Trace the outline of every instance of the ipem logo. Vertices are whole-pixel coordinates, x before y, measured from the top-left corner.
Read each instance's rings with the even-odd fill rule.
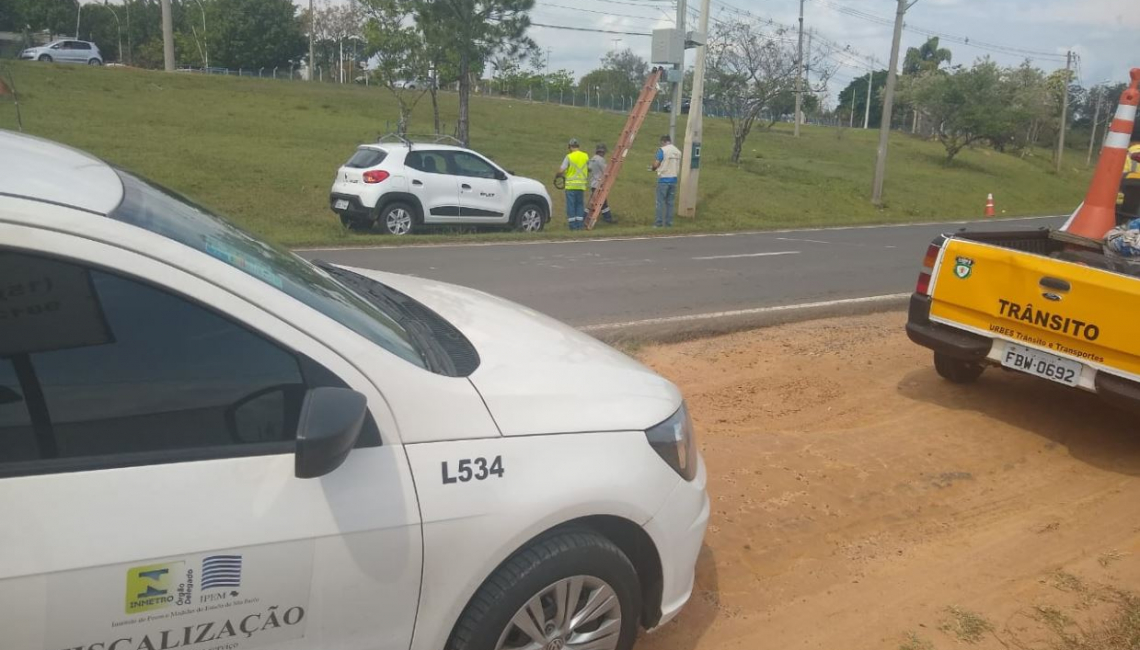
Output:
[[[132,614],[167,607],[175,602],[175,585],[182,571],[183,562],[173,562],[128,568],[126,580],[125,613]]]

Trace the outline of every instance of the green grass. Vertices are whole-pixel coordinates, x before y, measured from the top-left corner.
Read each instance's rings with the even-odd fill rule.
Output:
[[[378,88],[152,72],[136,70],[7,62],[19,90],[26,131],[79,147],[191,196],[248,228],[291,246],[391,243],[393,238],[345,233],[326,204],[333,173],[359,143],[373,140],[397,114],[388,92]],[[943,166],[940,145],[896,134],[892,140],[885,208],[879,211],[868,202],[878,135],[872,131],[808,127],[798,141],[783,124],[770,131],[757,130],[746,144],[741,164],[730,164],[731,132],[726,120],[706,120],[699,212],[696,221],[679,218],[674,232],[723,231],[976,218],[981,215],[987,193],[994,193],[1003,216],[1059,213],[1071,210],[1082,199],[1088,178],[1081,156],[1069,154],[1072,167],[1054,175],[1045,152],[1025,160],[984,149],[964,151],[951,167]],[[473,146],[516,173],[549,181],[563,156],[567,138],[614,143],[624,123],[624,114],[476,96],[471,109]],[[646,170],[659,134],[667,130],[667,116],[653,113],[647,121],[609,201],[622,224],[595,230],[594,235],[645,234],[653,219],[653,176]],[[557,209],[545,237],[560,238],[591,236],[566,230],[560,194],[550,187]],[[412,121],[413,133],[431,129],[430,103],[425,97]],[[9,98],[0,96],[0,129],[17,127]],[[446,233],[406,238],[405,242],[439,242],[470,235]],[[442,95],[444,120],[454,125],[457,97]],[[481,233],[478,240],[535,238],[521,233]]]

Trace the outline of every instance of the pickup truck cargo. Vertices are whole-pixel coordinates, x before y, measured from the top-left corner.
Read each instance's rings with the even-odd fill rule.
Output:
[[[1111,260],[1098,253],[1068,251],[1044,229],[1037,231],[999,232],[961,232],[940,236],[929,246],[910,306],[906,330],[912,341],[933,350],[937,373],[955,383],[968,383],[977,379],[987,366],[1001,367],[1095,393],[1121,406],[1140,407],[1140,337],[1136,336],[1136,305],[1140,304],[1140,278],[1129,275],[1123,263]]]

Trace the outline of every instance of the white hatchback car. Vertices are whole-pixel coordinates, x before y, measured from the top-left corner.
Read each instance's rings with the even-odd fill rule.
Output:
[[[0,131],[0,504],[0,623],[4,648],[104,650],[332,649],[414,650],[629,649],[640,625],[651,629],[675,616],[689,597],[709,512],[705,471],[681,395],[675,386],[627,357],[547,317],[475,290],[410,277],[313,263],[262,242],[185,199],[82,153],[42,140]]]
[[[544,185],[536,180],[514,175],[472,150],[443,144],[419,144],[404,140],[361,145],[338,171],[330,192],[330,206],[347,228],[365,230],[375,228],[386,234],[406,235],[423,226],[440,225],[472,225],[507,226],[530,232],[542,230],[551,216],[551,199]]]
[[[54,41],[45,45],[26,49],[22,51],[19,58],[26,60],[35,60],[43,62],[78,63],[98,66],[103,64],[102,54],[95,43],[84,41],[66,39]]]

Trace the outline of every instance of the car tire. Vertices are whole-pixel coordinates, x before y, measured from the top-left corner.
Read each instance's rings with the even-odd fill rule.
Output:
[[[411,234],[415,228],[416,220],[416,210],[408,203],[396,201],[387,205],[380,211],[378,222],[379,229],[385,234],[401,236]]]
[[[536,202],[529,202],[521,206],[517,211],[514,225],[516,230],[524,232],[538,232],[543,230],[548,218],[545,207]]]
[[[51,56],[47,54],[42,54],[38,57],[38,61],[47,63],[51,63],[53,60]]]
[[[96,58],[92,58],[88,60],[88,65],[93,66],[100,66],[102,65],[102,61],[100,59]]]
[[[637,574],[628,557],[612,542],[589,529],[575,528],[552,532],[510,557],[488,578],[468,603],[446,646],[446,650],[506,650],[521,647],[576,647],[573,640],[587,634],[596,635],[600,630],[610,643],[591,642],[589,646],[629,650],[636,640],[641,605],[640,586]],[[594,597],[601,597],[610,606],[594,609],[593,614],[571,629],[572,614],[582,613]],[[560,595],[571,601],[570,614],[559,621],[556,603]],[[526,634],[522,628],[540,610],[543,619]],[[534,639],[535,632],[540,632],[541,639]]]
[[[940,376],[953,383],[960,384],[969,384],[975,382],[981,375],[986,367],[982,363],[967,361],[948,356],[935,351],[934,356],[935,369]]]
[[[372,223],[360,221],[344,215],[340,215],[340,221],[345,228],[351,231],[358,232],[362,232],[370,230],[372,226]]]

